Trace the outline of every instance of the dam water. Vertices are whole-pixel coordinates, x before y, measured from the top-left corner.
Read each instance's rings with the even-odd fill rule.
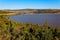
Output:
[[[24,14],[26,15],[22,14],[24,15],[13,16],[9,16],[9,18],[12,18],[10,19],[15,20],[19,22],[26,23],[34,24],[38,24],[42,25],[47,21],[49,26],[58,27],[60,27],[60,14]]]

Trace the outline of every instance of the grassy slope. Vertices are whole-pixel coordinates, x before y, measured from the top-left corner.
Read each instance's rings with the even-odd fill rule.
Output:
[[[8,37],[10,36],[9,29],[10,31],[10,25],[13,25],[11,26],[15,29],[13,30],[16,30],[21,26],[23,25],[17,22],[13,21],[12,22],[9,18],[5,18],[5,16],[0,16],[0,40],[3,40],[1,39],[3,35],[6,35],[6,32]],[[11,22],[11,23],[10,24],[10,22]],[[6,40],[6,39],[5,38],[5,40]]]
[[[8,11],[0,10],[0,17],[2,15],[3,16],[7,16],[16,15],[16,13],[11,11]]]
[[[10,18],[5,18],[5,16],[0,16],[0,40],[42,40],[46,39],[47,40],[52,40],[55,36],[58,40],[60,37],[60,29],[48,27],[47,28],[45,24],[45,26],[36,25],[28,24],[24,24],[17,22],[13,20],[8,19]],[[54,37],[53,38],[53,36],[54,36]]]

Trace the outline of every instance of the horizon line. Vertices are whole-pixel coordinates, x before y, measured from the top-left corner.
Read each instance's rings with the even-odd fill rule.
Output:
[[[21,8],[17,9],[19,8],[15,9],[11,9],[5,8],[7,9],[0,9],[1,10],[15,10],[26,9],[60,9],[60,8]]]

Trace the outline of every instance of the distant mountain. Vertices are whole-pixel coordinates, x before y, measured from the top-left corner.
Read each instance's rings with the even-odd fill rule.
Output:
[[[47,13],[51,14],[49,13],[55,14],[59,13],[58,14],[60,13],[60,9],[17,9],[15,10],[3,10],[1,11],[13,12],[17,13],[18,14],[35,14],[39,13],[37,14],[43,13]]]
[[[39,13],[60,13],[60,9],[21,9],[19,10],[12,10],[15,11],[17,13],[26,13],[29,14],[27,13],[31,14],[30,13],[34,14]]]

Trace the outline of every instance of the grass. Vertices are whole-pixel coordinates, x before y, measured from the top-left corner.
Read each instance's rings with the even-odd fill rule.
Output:
[[[42,25],[37,25],[27,24],[23,24],[15,21],[8,18],[5,18],[5,16],[0,16],[0,40],[50,40],[57,39],[55,40],[59,39],[60,40],[60,28],[55,28],[49,27],[45,25],[41,26]]]
[[[0,16],[7,16],[16,15],[16,13],[14,12],[6,11],[0,10]]]

